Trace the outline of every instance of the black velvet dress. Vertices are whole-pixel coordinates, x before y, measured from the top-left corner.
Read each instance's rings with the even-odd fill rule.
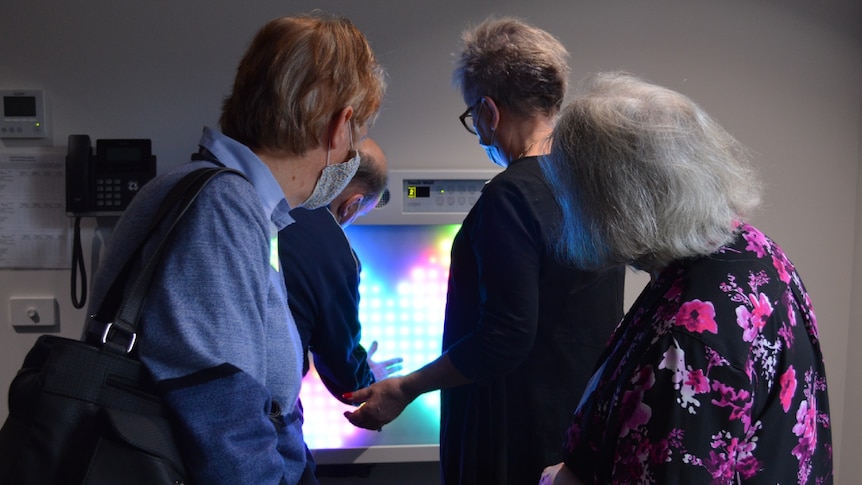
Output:
[[[441,391],[441,465],[444,484],[537,484],[544,466],[560,463],[566,430],[596,361],[623,313],[624,267],[598,273],[580,271],[558,263],[551,248],[561,211],[550,191],[535,156],[516,161],[487,184],[453,242],[443,341],[443,347],[457,369],[476,383]]]

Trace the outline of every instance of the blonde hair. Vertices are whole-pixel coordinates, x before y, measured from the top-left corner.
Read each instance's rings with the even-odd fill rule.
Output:
[[[378,63],[363,34],[346,18],[329,16],[318,11],[302,16],[277,18],[264,25],[254,38],[239,65],[232,91],[223,104],[220,126],[223,133],[252,148],[301,155],[325,142],[326,129],[337,112],[350,105],[353,109],[353,130],[371,122],[378,111],[385,91],[384,71]]]
[[[710,254],[732,240],[737,222],[744,220],[759,205],[761,187],[748,159],[747,150],[694,102],[682,94],[647,82],[625,73],[614,72],[595,75],[585,82],[583,91],[561,113],[553,135],[551,153],[542,161],[546,174],[563,209],[563,231],[557,248],[562,255],[584,267],[594,268],[622,262],[646,270],[658,269],[677,259]]]

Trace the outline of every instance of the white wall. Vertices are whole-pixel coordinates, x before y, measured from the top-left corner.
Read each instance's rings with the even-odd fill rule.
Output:
[[[860,310],[851,304],[862,299],[862,255],[854,242],[862,239],[862,184],[860,145],[862,134],[862,3],[857,0],[791,1],[726,0],[721,2],[657,1],[634,2],[587,0],[577,2],[500,0],[403,2],[399,0],[254,2],[188,0],[184,1],[117,2],[106,0],[61,1],[5,2],[0,17],[0,89],[23,88],[45,89],[53,135],[44,144],[62,146],[70,133],[85,133],[94,138],[151,137],[161,170],[184,161],[194,149],[202,125],[215,123],[239,57],[256,29],[272,17],[317,8],[347,14],[367,35],[389,74],[390,89],[372,136],[386,149],[392,168],[488,168],[483,152],[456,120],[465,105],[450,83],[453,57],[461,28],[492,13],[522,16],[558,36],[570,48],[573,82],[594,71],[623,68],[690,95],[753,150],[768,186],[763,210],[753,221],[779,242],[797,265],[814,300],[828,370],[838,477],[848,483],[862,474],[862,418],[852,412],[862,397],[862,377],[849,369],[860,368],[862,357],[853,344],[861,340]],[[60,301],[62,334],[77,336],[84,314],[71,308],[68,271],[0,270],[0,400],[35,335],[15,333],[6,320],[10,296],[54,296]],[[433,466],[380,466],[371,473],[377,483],[407,475],[416,483],[436,483]],[[326,483],[345,483],[350,480],[330,479]],[[5,146],[28,144],[6,141]]]
[[[862,369],[862,354],[857,346],[862,340],[862,308],[859,304],[862,300],[862,125],[857,129],[860,142],[859,168],[857,177],[855,230],[853,268],[853,276],[851,286],[851,310],[847,340],[848,349],[846,367],[846,379],[843,384],[846,390],[845,401],[845,413],[842,427],[844,435],[840,475],[846,483],[855,483],[862,474],[862,463],[859,459],[862,454],[862,415],[858,411],[858,405],[862,400],[862,378],[857,370]]]

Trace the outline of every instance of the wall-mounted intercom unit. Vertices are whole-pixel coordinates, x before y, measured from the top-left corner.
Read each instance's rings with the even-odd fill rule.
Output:
[[[69,135],[66,162],[66,213],[71,216],[87,216],[118,215],[123,212],[142,186],[156,176],[156,157],[152,154],[151,139],[97,139],[94,154],[89,135]]]
[[[44,94],[42,90],[0,90],[0,97],[2,97],[2,117],[0,117],[0,138],[46,138],[46,128]]]

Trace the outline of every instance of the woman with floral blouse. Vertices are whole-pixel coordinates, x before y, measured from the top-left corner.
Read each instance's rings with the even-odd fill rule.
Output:
[[[761,190],[742,146],[686,96],[622,73],[601,73],[588,79],[585,92],[564,109],[554,131],[551,154],[542,163],[564,212],[564,229],[559,245],[560,254],[588,269],[623,263],[651,273],[651,280],[613,335],[577,408],[566,436],[564,462],[546,469],[541,484],[823,484],[832,482],[832,446],[826,379],[815,315],[800,276],[781,248],[746,220],[759,202]]]

